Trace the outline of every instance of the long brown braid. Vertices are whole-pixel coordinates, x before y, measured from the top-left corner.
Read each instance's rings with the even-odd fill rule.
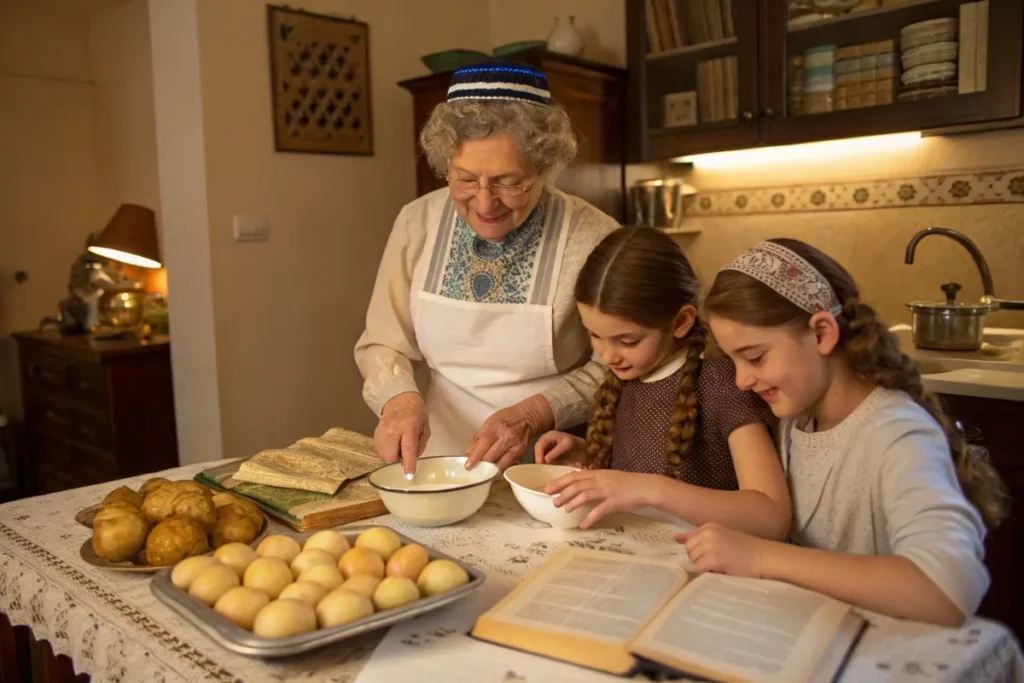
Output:
[[[662,232],[646,227],[629,227],[610,233],[592,252],[580,272],[575,289],[575,298],[578,303],[593,307],[603,313],[625,319],[649,329],[671,330],[683,306],[698,304],[700,288],[696,275],[677,243]],[[698,318],[675,349],[686,352],[671,422],[668,426],[668,445],[666,455],[666,471],[678,477],[698,429],[697,382],[708,330]],[[593,469],[610,467],[616,413],[623,383],[609,369],[595,397],[588,425],[586,441],[586,466]]]
[[[844,308],[837,320],[840,331],[839,347],[854,374],[873,385],[905,392],[940,425],[948,439],[958,479],[967,497],[978,510],[989,528],[997,526],[1007,515],[1008,499],[1005,486],[994,468],[982,452],[969,446],[961,429],[947,415],[939,399],[924,388],[920,370],[914,360],[900,350],[898,338],[878,316],[872,307],[860,301],[859,291],[851,275],[830,257],[803,242],[787,239],[771,240],[802,256],[828,280]],[[707,313],[741,323],[759,327],[808,326],[810,315],[781,295],[752,277],[736,271],[726,270],[718,274],[705,302]]]

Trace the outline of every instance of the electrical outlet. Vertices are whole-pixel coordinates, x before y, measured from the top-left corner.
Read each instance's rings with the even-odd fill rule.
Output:
[[[233,231],[235,242],[266,241],[269,239],[270,228],[268,218],[264,215],[250,215],[238,214],[233,217]]]

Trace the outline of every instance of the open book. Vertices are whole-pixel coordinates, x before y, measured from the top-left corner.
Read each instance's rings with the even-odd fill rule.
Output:
[[[479,618],[470,634],[480,639],[618,675],[632,675],[642,670],[680,672],[720,681],[810,683],[835,680],[867,622],[846,604],[789,584],[708,573],[692,577],[678,563],[601,551],[571,548],[557,552],[506,597]]]

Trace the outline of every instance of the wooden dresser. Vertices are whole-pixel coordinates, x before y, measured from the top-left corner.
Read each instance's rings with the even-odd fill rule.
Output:
[[[27,447],[19,466],[30,494],[41,494],[89,485],[178,466],[169,337],[156,337],[151,341],[93,340],[87,335],[63,337],[54,331],[15,333],[19,351]]]

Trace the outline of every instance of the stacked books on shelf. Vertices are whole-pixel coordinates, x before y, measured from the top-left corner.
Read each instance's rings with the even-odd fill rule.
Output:
[[[687,47],[696,46],[735,37],[735,29],[733,9],[735,0],[645,0],[647,39],[647,52],[652,55]]]
[[[698,105],[700,121],[704,123],[737,119],[739,114],[738,107],[738,59],[735,55],[701,62],[697,65]]]

